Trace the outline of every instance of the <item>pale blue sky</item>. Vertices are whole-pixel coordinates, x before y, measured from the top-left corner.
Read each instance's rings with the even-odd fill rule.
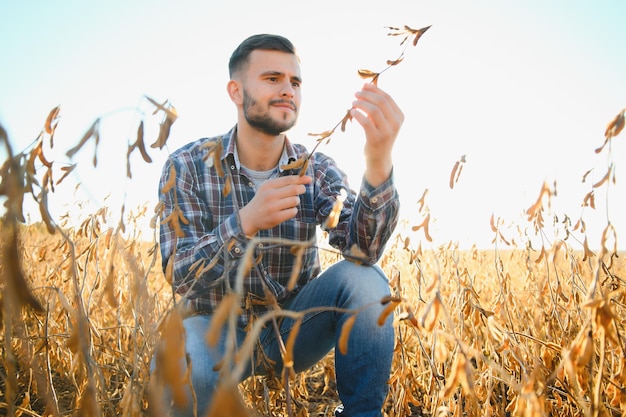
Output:
[[[50,109],[61,104],[61,118],[51,158],[61,162],[96,117],[106,114],[97,170],[90,168],[93,147],[87,147],[78,155],[79,168],[72,180],[82,182],[78,195],[68,183],[49,198],[57,216],[67,211],[71,200],[89,198],[95,205],[106,204],[115,209],[125,197],[131,207],[145,200],[154,205],[159,172],[168,151],[148,150],[155,161],[146,166],[137,155],[133,162],[133,182],[125,181],[125,153],[136,127],[136,113],[122,110],[138,106],[144,93],[160,100],[170,99],[180,113],[169,142],[169,151],[197,137],[220,134],[233,126],[236,113],[226,94],[227,60],[233,48],[244,38],[259,31],[284,34],[294,42],[302,59],[304,100],[299,124],[288,134],[292,140],[314,146],[307,133],[328,130],[341,118],[362,82],[355,72],[360,68],[380,70],[400,53],[399,38],[388,37],[385,26],[432,26],[415,48],[408,48],[405,61],[382,75],[379,85],[395,97],[407,116],[396,147],[396,177],[403,202],[403,217],[413,226],[419,219],[416,202],[426,188],[432,221],[433,246],[451,241],[490,247],[490,214],[526,228],[522,211],[535,202],[544,181],[557,181],[558,197],[552,202],[556,215],[568,214],[575,221],[581,214],[580,204],[591,183],[581,183],[583,173],[592,168],[595,181],[604,175],[609,161],[606,153],[597,155],[592,151],[602,143],[605,125],[626,105],[626,3],[622,0],[428,1],[410,0],[366,1],[267,2],[245,1],[112,1],[2,1],[0,14],[0,121],[8,131],[15,150],[23,150],[36,138]],[[360,184],[362,134],[356,123],[319,150],[334,156],[350,175],[353,188]],[[621,175],[626,153],[623,137],[617,137],[612,148],[618,183],[610,190],[608,215],[622,237],[626,234],[626,194]],[[600,233],[607,222],[605,187],[596,198],[598,210],[581,212],[589,226],[590,245],[598,246]],[[452,191],[448,186],[449,174],[461,154],[467,158],[460,180]],[[146,122],[157,124],[148,112]]]

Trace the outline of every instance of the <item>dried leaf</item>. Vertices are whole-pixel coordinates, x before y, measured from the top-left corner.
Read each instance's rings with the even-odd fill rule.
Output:
[[[227,197],[231,192],[232,187],[230,179],[230,177],[226,178],[226,179],[224,183],[224,187],[222,190],[222,195],[225,197]]]
[[[609,169],[602,179],[597,182],[594,184],[593,184],[592,188],[597,188],[604,184],[606,182],[607,182],[610,177],[611,169]]]
[[[600,153],[609,142],[611,140],[611,136],[607,136],[601,146],[595,149],[594,152],[596,153]]]
[[[62,167],[61,166],[61,170],[64,172],[62,176],[57,180],[56,185],[58,186],[72,171],[76,168],[77,164],[76,163],[68,166]]]
[[[53,169],[49,168],[44,172],[43,178],[42,176],[42,185],[41,183],[42,188],[48,189],[52,192],[54,192],[55,191],[53,178],[52,177],[52,170]]]
[[[418,205],[418,212],[422,212],[425,206],[425,199],[427,195],[429,190],[427,189],[425,189],[422,195],[418,201],[417,203]]]
[[[449,181],[449,185],[450,189],[453,189],[456,181],[455,176],[456,176],[456,172],[459,167],[460,162],[458,161],[456,161],[451,172]]]
[[[583,244],[584,251],[583,262],[587,260],[589,258],[595,256],[595,252],[591,251],[588,245],[588,240],[586,236]]]
[[[546,195],[549,199],[553,194],[548,183],[544,181],[542,188],[538,197],[535,203],[528,209],[526,211],[529,221],[535,221],[535,229],[537,230],[543,226],[543,218],[542,214],[543,208],[543,200]]]
[[[299,175],[301,177],[305,175],[309,164],[310,158],[306,158],[303,165],[300,170]]]
[[[72,326],[70,336],[67,342],[67,346],[70,351],[75,354],[79,351],[80,347],[80,342],[79,331],[78,326],[75,320],[72,320]]]
[[[223,168],[221,159],[221,155],[223,151],[223,144],[221,138],[216,142],[216,145],[212,151],[213,165],[215,167],[217,174],[220,178],[225,176]]]
[[[423,329],[428,332],[432,332],[437,322],[438,318],[441,308],[441,302],[438,295],[435,296],[428,305],[425,310],[420,321],[420,323]]]
[[[407,26],[405,26],[406,29],[412,32],[413,32],[414,36],[413,42],[413,46],[416,46],[419,40],[422,36],[432,25],[429,25],[429,26],[421,28],[422,29],[416,30],[412,29]]]
[[[293,362],[293,355],[295,343],[298,334],[302,323],[302,318],[295,321],[294,325],[290,331],[288,338],[285,345],[284,367],[289,368],[293,368],[294,363]]]
[[[455,184],[457,183],[461,173],[463,166],[463,165],[466,161],[466,156],[462,155],[460,159],[456,161],[450,175],[449,184],[450,188],[453,189]]]
[[[341,122],[341,131],[344,132],[345,132],[347,122],[352,120],[351,109],[348,109],[346,113]]]
[[[595,209],[595,196],[594,189],[586,194],[583,200],[582,206],[585,207],[589,206],[590,207],[594,209]]]
[[[165,118],[160,125],[159,134],[155,142],[150,146],[153,148],[157,148],[162,149],[165,145],[169,137],[173,122],[170,118]]]
[[[99,130],[100,118],[97,118],[80,140],[78,144],[66,152],[66,154],[70,159],[77,153],[88,140],[93,137],[97,139],[99,138]]]
[[[164,323],[161,335],[161,341],[156,353],[156,368],[164,383],[171,388],[172,396],[174,404],[183,407],[187,404],[188,400],[186,393],[185,373],[183,367],[185,355],[185,330],[182,321],[182,317],[177,309],[172,309]]]
[[[29,155],[28,161],[26,163],[26,172],[32,177],[36,176],[36,172],[35,161],[37,158],[38,153],[41,147],[41,141],[40,141],[37,146],[34,147],[31,151]]]
[[[465,370],[465,362],[466,360],[464,355],[458,354],[455,358],[450,374],[447,379],[445,387],[442,395],[443,399],[449,399],[456,390],[458,385],[461,381],[462,374]]]
[[[305,162],[307,159],[307,155],[305,154],[296,160],[284,165],[281,165],[280,168],[282,170],[286,170],[297,169],[303,167]]]
[[[412,227],[412,231],[417,231],[421,229],[423,229],[424,233],[426,239],[430,242],[432,241],[432,238],[429,233],[429,229],[430,213],[428,213],[424,219],[421,224]]]
[[[354,314],[346,319],[343,325],[338,342],[337,346],[341,354],[343,355],[347,354],[348,350],[348,344],[350,333],[355,323],[358,314]]]
[[[163,186],[161,192],[164,194],[168,193],[173,187],[175,185],[176,177],[176,171],[175,167],[173,163],[170,163],[169,174],[168,178],[166,182]]]
[[[172,106],[165,107],[168,101],[167,98],[162,104],[153,99],[148,96],[144,97],[153,104],[157,108],[153,114],[156,114],[160,110],[164,112],[167,119],[171,119],[171,124],[177,119],[178,115],[176,109]]]
[[[300,276],[303,258],[304,253],[306,248],[303,246],[296,246],[295,249],[295,254],[296,258],[293,265],[291,275],[290,273],[290,278],[287,285],[287,289],[291,291],[295,286],[297,282],[297,278]]]
[[[402,301],[398,300],[391,300],[385,307],[379,316],[377,320],[378,327],[379,326],[383,326],[389,315],[393,313],[393,312],[400,303]]]
[[[212,396],[213,399],[207,415],[207,417],[249,417],[253,415],[251,411],[247,409],[241,397],[237,386],[226,385],[220,384]]]
[[[605,130],[605,138],[611,138],[616,136],[623,130],[625,123],[625,113],[626,109],[624,109],[615,116],[607,126]]]
[[[101,412],[99,403],[96,397],[96,391],[92,383],[89,383],[84,391],[81,396],[79,405],[78,410],[78,416],[83,417],[97,417],[101,416]]]
[[[231,292],[225,295],[212,315],[211,323],[206,335],[206,342],[211,347],[215,347],[221,335],[224,326],[230,314],[233,313],[239,314],[238,303],[239,303],[239,299],[236,293]]]
[[[386,62],[388,66],[393,66],[397,65],[402,62],[404,58],[402,57],[399,58],[395,60],[387,60],[387,62]]]
[[[359,69],[358,71],[358,75],[362,78],[366,79],[378,77],[379,73],[370,70],[364,69]]]
[[[592,333],[591,329],[588,329],[582,333],[570,351],[571,358],[575,364],[579,367],[583,367],[587,365],[590,361],[592,357],[594,351],[594,347],[593,342]]]
[[[20,305],[28,306],[38,313],[45,311],[39,301],[34,297],[24,276],[20,262],[19,249],[19,239],[15,225],[9,226],[3,223],[3,228],[6,233],[3,233],[3,243],[0,261],[3,268],[0,271],[0,278],[8,287],[2,290],[5,292],[10,289]]]
[[[45,157],[43,153],[43,149],[42,147],[43,143],[41,141],[38,146],[37,156],[41,163],[49,169],[53,168],[52,167],[52,163],[48,161]]]
[[[403,300],[399,297],[390,295],[387,295],[382,298],[381,297],[380,304],[383,305],[388,305],[389,303],[396,302],[400,302]]]
[[[170,225],[174,230],[177,237],[181,238],[185,237],[185,233],[180,226],[180,221],[184,224],[189,224],[188,220],[185,218],[183,213],[179,206],[175,206],[169,214],[162,221],[163,224],[170,223]]]
[[[545,246],[544,248],[542,245],[541,251],[539,256],[535,261],[536,264],[539,264],[546,256]]]
[[[407,236],[404,241],[404,244],[403,249],[409,251],[410,251],[410,237]]]
[[[617,235],[614,227],[612,223],[609,223],[604,229],[601,237],[601,241],[602,247],[606,249],[611,251],[611,253],[616,254],[617,252]],[[612,250],[609,249],[607,245],[612,240],[613,244]]]
[[[57,126],[58,122],[57,123],[59,113],[60,111],[60,105],[52,109],[49,113],[45,122],[45,123],[44,127],[47,134],[52,135],[54,132]]]
[[[431,283],[429,285],[425,290],[426,295],[427,294],[437,287],[437,284],[439,284],[439,279],[432,279]]]
[[[160,103],[148,96],[145,96],[145,98],[153,104],[156,108],[152,114],[154,115],[160,110],[167,112],[167,110],[165,106],[167,104],[168,100],[169,99],[166,99],[162,102],[164,103]]]
[[[136,142],[132,145],[132,149],[138,148],[141,154],[144,161],[151,164],[152,160],[148,154],[145,146],[144,139],[144,124],[143,119],[139,124],[137,132],[137,137]]]
[[[114,272],[115,268],[112,263],[109,268],[109,272],[106,279],[104,288],[104,292],[106,296],[106,299],[110,307],[117,308],[119,305],[118,298],[115,289],[115,279],[116,277]]]
[[[328,138],[334,133],[334,129],[330,130],[329,130],[319,133],[308,133],[308,136],[317,137],[316,141],[320,142],[327,138]]]
[[[339,221],[340,215],[343,208],[344,202],[347,197],[347,193],[344,189],[340,189],[340,193],[337,197],[332,209],[326,221],[324,229],[331,229],[336,227]]]
[[[109,228],[105,236],[105,247],[108,249],[110,249],[111,241],[113,234],[113,228]]]
[[[164,275],[167,283],[171,285],[173,283],[174,275],[173,271],[174,265],[174,254],[172,254],[169,258],[166,267]]]

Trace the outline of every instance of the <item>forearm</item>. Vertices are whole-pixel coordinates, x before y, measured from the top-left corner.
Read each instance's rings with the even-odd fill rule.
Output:
[[[358,196],[349,206],[349,210],[345,212],[339,225],[330,235],[330,243],[341,250],[347,257],[360,254],[361,260],[369,264],[375,264],[383,254],[386,244],[392,235],[399,219],[399,199],[397,191],[393,184],[393,172],[379,187],[374,187],[365,179]],[[356,246],[358,251],[353,250]]]
[[[366,160],[364,175],[365,180],[373,187],[376,188],[380,186],[390,178],[393,168],[393,164],[391,156],[386,156],[381,158]]]
[[[178,293],[185,294],[191,294],[213,286],[224,277],[224,272],[229,268],[234,271],[236,261],[243,255],[245,239],[234,214],[212,231],[207,232],[193,225],[197,222],[191,222],[182,229],[185,236],[183,238],[177,237],[167,224],[161,226],[161,248],[164,270],[169,262],[173,262],[171,279],[173,286]]]

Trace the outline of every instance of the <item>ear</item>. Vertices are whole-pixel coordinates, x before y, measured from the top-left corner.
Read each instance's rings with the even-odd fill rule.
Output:
[[[238,105],[243,103],[243,88],[240,82],[231,79],[227,84],[227,90],[230,97],[231,101]]]

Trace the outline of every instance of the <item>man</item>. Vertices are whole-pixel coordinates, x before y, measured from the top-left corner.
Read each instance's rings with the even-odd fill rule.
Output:
[[[286,133],[296,122],[301,101],[302,80],[298,56],[291,42],[282,36],[263,34],[249,37],[238,46],[230,58],[227,91],[238,112],[237,123],[227,134],[192,142],[173,153],[164,167],[160,187],[160,196],[165,208],[163,218],[180,209],[185,221],[162,221],[160,239],[164,271],[171,265],[173,286],[195,312],[185,319],[186,349],[191,365],[191,380],[196,394],[198,416],[205,415],[219,377],[216,366],[224,356],[228,344],[226,327],[216,345],[209,346],[206,335],[220,301],[237,287],[237,275],[251,238],[255,237],[254,261],[244,269],[241,314],[238,319],[237,344],[243,343],[250,322],[278,304],[283,311],[306,311],[293,348],[293,368],[297,372],[311,367],[337,345],[343,324],[358,311],[350,336],[347,354],[336,352],[335,361],[338,394],[343,404],[342,416],[379,416],[386,397],[394,344],[394,335],[391,315],[381,327],[376,322],[384,307],[380,301],[389,294],[388,280],[376,264],[397,223],[399,202],[392,175],[392,147],[404,119],[403,114],[391,97],[373,84],[366,84],[355,96],[350,115],[365,129],[365,170],[359,194],[351,190],[346,177],[331,158],[319,152],[312,153],[302,175],[293,162],[308,154],[305,147],[288,141]],[[281,351],[295,320],[283,316],[275,326],[269,325],[264,328],[249,369],[257,375],[275,371],[279,376],[283,366]],[[343,192],[347,193],[337,224],[328,228],[329,243],[357,262],[342,259],[322,273],[315,243],[316,227],[327,224],[328,217]],[[298,253],[290,243],[281,244],[279,240],[313,242]],[[262,355],[269,359],[273,369],[256,360]],[[176,415],[191,415],[191,406],[184,410],[174,410]],[[297,268],[297,274],[291,286],[292,271]],[[282,341],[277,339],[278,328]]]

